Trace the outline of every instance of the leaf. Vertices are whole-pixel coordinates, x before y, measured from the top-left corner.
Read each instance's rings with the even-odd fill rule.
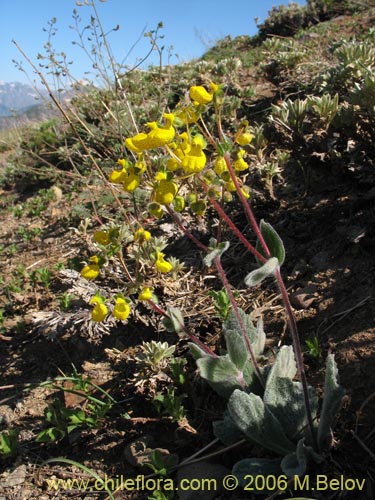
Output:
[[[213,432],[216,437],[224,444],[228,446],[233,444],[245,437],[243,433],[237,427],[234,422],[226,411],[223,416],[223,420],[215,421],[213,423]]]
[[[278,259],[275,257],[271,257],[264,265],[257,269],[251,272],[245,277],[244,281],[246,286],[251,287],[256,285],[262,282],[266,278],[272,274],[279,265]]]
[[[252,342],[252,345],[255,355],[258,356],[262,354],[264,350],[265,346],[266,338],[263,326],[263,319],[260,317],[257,322],[256,329],[256,338],[254,342]]]
[[[209,357],[203,357],[197,360],[197,365],[199,369],[201,377],[208,381],[214,390],[220,395],[224,397],[229,397],[233,390],[238,389],[243,389],[240,381],[243,377],[242,372],[238,370],[228,356],[222,356],[217,358]]]
[[[240,486],[244,486],[249,483],[249,476],[254,476],[252,477],[261,476],[265,477],[270,476],[279,477],[281,473],[280,463],[280,459],[276,459],[252,458],[248,458],[241,460],[234,465],[232,472],[237,478]],[[263,489],[262,491],[253,491],[254,494],[261,493],[266,493]]]
[[[307,463],[307,453],[306,448],[304,445],[304,439],[301,439],[297,445],[296,451],[287,455],[282,459],[281,463],[281,467],[284,474],[289,478],[296,476],[301,476],[306,473]]]
[[[226,330],[224,334],[229,358],[239,370],[243,370],[245,364],[249,358],[249,354],[243,336],[240,332],[232,330]]]
[[[293,346],[282,346],[279,351],[277,355],[276,360],[271,369],[267,378],[267,385],[273,383],[273,379],[277,378],[277,377],[293,379],[297,373],[297,369],[293,350]]]
[[[221,258],[221,257],[225,251],[229,248],[230,244],[228,241],[224,242],[220,242],[216,247],[216,240],[213,238],[211,238],[209,247],[211,251],[210,253],[205,256],[203,260],[205,265],[209,268],[211,266],[215,258],[217,257]]]
[[[254,342],[256,338],[256,330],[251,320],[249,315],[244,312],[241,308],[237,308],[238,314],[247,332],[250,342]],[[224,334],[228,330],[233,330],[238,332],[242,332],[241,331],[239,320],[234,310],[231,310],[229,313],[227,318],[223,324],[223,328]]]
[[[267,383],[264,395],[264,402],[280,422],[287,436],[294,441],[301,438],[308,424],[304,402],[302,387],[301,382],[295,382],[289,378],[272,377],[271,382]],[[313,420],[315,418],[318,405],[318,398],[313,388],[308,386],[310,405]]]
[[[179,308],[174,307],[170,307],[167,309],[168,317],[163,319],[163,324],[169,333],[170,332],[180,333],[183,331],[184,325],[184,320],[181,312]]]
[[[270,252],[271,256],[277,258],[280,266],[282,265],[285,259],[285,250],[283,242],[278,234],[270,224],[266,222],[262,219],[260,222],[260,231],[268,248]],[[267,257],[262,246],[258,240],[256,248],[266,259]]]
[[[211,357],[211,356],[198,346],[195,344],[191,342],[189,342],[188,345],[190,349],[190,351],[195,360],[197,360],[203,357]]]
[[[229,399],[228,404],[228,408],[229,414],[237,427],[251,440],[259,444],[264,448],[271,450],[281,455],[285,455],[294,451],[295,446],[286,436],[280,423],[270,410],[264,404],[261,397],[252,393],[248,394],[239,390],[235,390]]]
[[[329,354],[327,358],[324,391],[324,396],[318,431],[318,445],[319,449],[323,448],[327,440],[330,436],[332,423],[341,405],[342,399],[345,393],[344,389],[338,384],[338,373],[337,366],[335,362],[333,354]]]

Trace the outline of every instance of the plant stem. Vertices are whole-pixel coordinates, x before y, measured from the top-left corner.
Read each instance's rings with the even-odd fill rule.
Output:
[[[214,260],[214,262],[231,303],[232,308],[237,320],[242,334],[252,362],[254,368],[258,378],[260,382],[263,387],[265,386],[263,378],[253,349],[240,313],[230,285],[225,272],[223,268],[219,257],[217,256]]]
[[[224,157],[225,161],[232,180],[236,188],[237,193],[244,208],[246,214],[256,235],[266,254],[267,258],[271,258],[271,254],[260,230],[253,213],[251,208],[248,203],[242,191],[233,167],[231,161],[229,154],[225,152]]]
[[[219,356],[213,352],[210,348],[201,341],[199,340],[197,336],[192,333],[181,323],[179,325],[181,329],[197,346],[210,356],[216,358]],[[166,311],[157,304],[152,300],[148,300],[149,304],[154,308],[154,310],[164,317],[169,318],[168,312]]]
[[[263,255],[259,253],[253,245],[251,245],[241,232],[229,217],[217,201],[210,197],[209,198],[210,202],[220,216],[227,224],[233,232],[239,239],[248,249],[256,258],[265,263],[267,260]],[[208,195],[208,187],[200,177],[199,179],[201,182],[203,188]]]
[[[280,272],[280,267],[278,266],[275,271],[275,275],[280,291],[286,312],[288,323],[292,338],[293,346],[298,372],[302,386],[304,402],[307,420],[312,442],[316,450],[318,449],[316,439],[313,428],[313,421],[311,411],[310,402],[308,394],[308,387],[305,370],[304,368],[303,357],[300,344],[298,331],[294,313],[293,312],[285,285]]]

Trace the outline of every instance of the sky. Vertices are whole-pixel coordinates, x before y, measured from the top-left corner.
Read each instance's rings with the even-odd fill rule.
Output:
[[[289,0],[118,0],[94,0],[104,31],[109,33],[107,38],[116,61],[132,67],[151,49],[150,39],[142,34],[155,29],[160,21],[164,24],[159,33],[165,37],[159,43],[165,47],[163,53],[163,63],[176,64],[200,57],[219,40],[229,35],[233,38],[240,35],[254,35],[257,31],[255,18],[262,22],[267,16],[273,5],[289,4]],[[82,49],[72,42],[78,41],[78,34],[68,27],[74,25],[73,12],[75,8],[82,20],[81,29],[90,23],[90,17],[95,15],[92,6],[84,4],[84,0],[79,1],[83,6],[78,6],[75,0],[0,0],[0,80],[7,82],[18,81],[27,83],[34,81],[36,77],[28,64],[12,42],[13,38],[31,60],[37,64],[43,61],[37,58],[38,54],[45,54],[44,44],[48,41],[48,23],[56,17],[56,32],[50,39],[56,51],[65,53],[68,60],[74,63],[68,67],[76,79],[93,78],[92,65]],[[143,67],[159,63],[158,52],[154,51]],[[12,59],[19,60],[29,76],[15,67]],[[303,0],[294,0],[303,5],[307,2]],[[91,75],[84,75],[86,71],[91,71]],[[90,40],[86,45],[90,51]],[[116,31],[109,31],[118,27]]]

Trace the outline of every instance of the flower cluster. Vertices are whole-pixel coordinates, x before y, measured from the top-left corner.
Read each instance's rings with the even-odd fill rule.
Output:
[[[125,145],[131,159],[119,158],[115,169],[109,175],[109,182],[122,187],[126,193],[133,193],[139,188],[149,194],[148,211],[151,216],[160,219],[167,213],[176,212],[182,213],[187,209],[199,217],[203,216],[211,199],[224,203],[230,201],[234,192],[241,190],[243,197],[249,197],[248,188],[245,183],[249,165],[246,160],[247,152],[246,147],[250,144],[252,137],[248,130],[248,124],[245,120],[234,133],[231,139],[223,134],[218,123],[217,140],[212,136],[204,122],[204,114],[212,106],[217,115],[222,102],[222,88],[211,81],[207,89],[203,86],[192,86],[189,90],[190,99],[178,104],[173,112],[163,114],[161,122],[147,122],[146,130],[125,139]],[[133,233],[132,241],[133,245],[132,250],[127,252],[127,256],[134,256],[136,275],[132,283],[132,293],[138,293],[138,300],[152,300],[153,296],[152,290],[143,277],[152,269],[165,276],[174,269],[175,261],[166,259],[163,247],[155,243],[149,231],[141,227]],[[81,272],[82,276],[92,281],[99,276],[101,268],[108,257],[121,252],[121,245],[118,241],[118,233],[112,229],[94,232],[94,239],[104,253],[104,257],[92,256]],[[117,297],[112,316],[120,320],[126,320],[130,312],[130,299],[126,295]],[[105,300],[96,295],[92,300],[94,307],[92,318],[96,321],[102,321],[108,313]],[[161,150],[155,162],[155,155],[149,152],[156,149]],[[232,166],[228,169],[228,160]],[[126,273],[129,279],[128,269]]]

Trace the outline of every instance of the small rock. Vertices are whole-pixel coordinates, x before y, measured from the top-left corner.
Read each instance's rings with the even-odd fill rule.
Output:
[[[291,296],[291,302],[294,307],[298,309],[306,309],[310,307],[317,297],[317,286],[311,285],[300,289],[295,292]]]
[[[24,483],[26,478],[26,465],[21,465],[12,471],[6,479],[4,483],[3,483],[5,488],[14,486],[19,485]]]
[[[217,497],[222,490],[222,480],[224,476],[232,472],[224,466],[202,461],[194,464],[184,466],[179,469],[177,475],[177,481],[179,486],[182,480],[187,479],[183,482],[185,488],[191,481],[192,489],[188,490],[184,490],[179,487],[178,496],[179,500],[194,500],[198,498],[201,500],[211,500]],[[215,480],[210,483],[206,482],[206,489],[203,486],[201,491],[194,488],[199,484],[205,485],[203,481],[209,479]],[[213,485],[216,480],[216,489],[212,487],[207,487],[208,484]]]

